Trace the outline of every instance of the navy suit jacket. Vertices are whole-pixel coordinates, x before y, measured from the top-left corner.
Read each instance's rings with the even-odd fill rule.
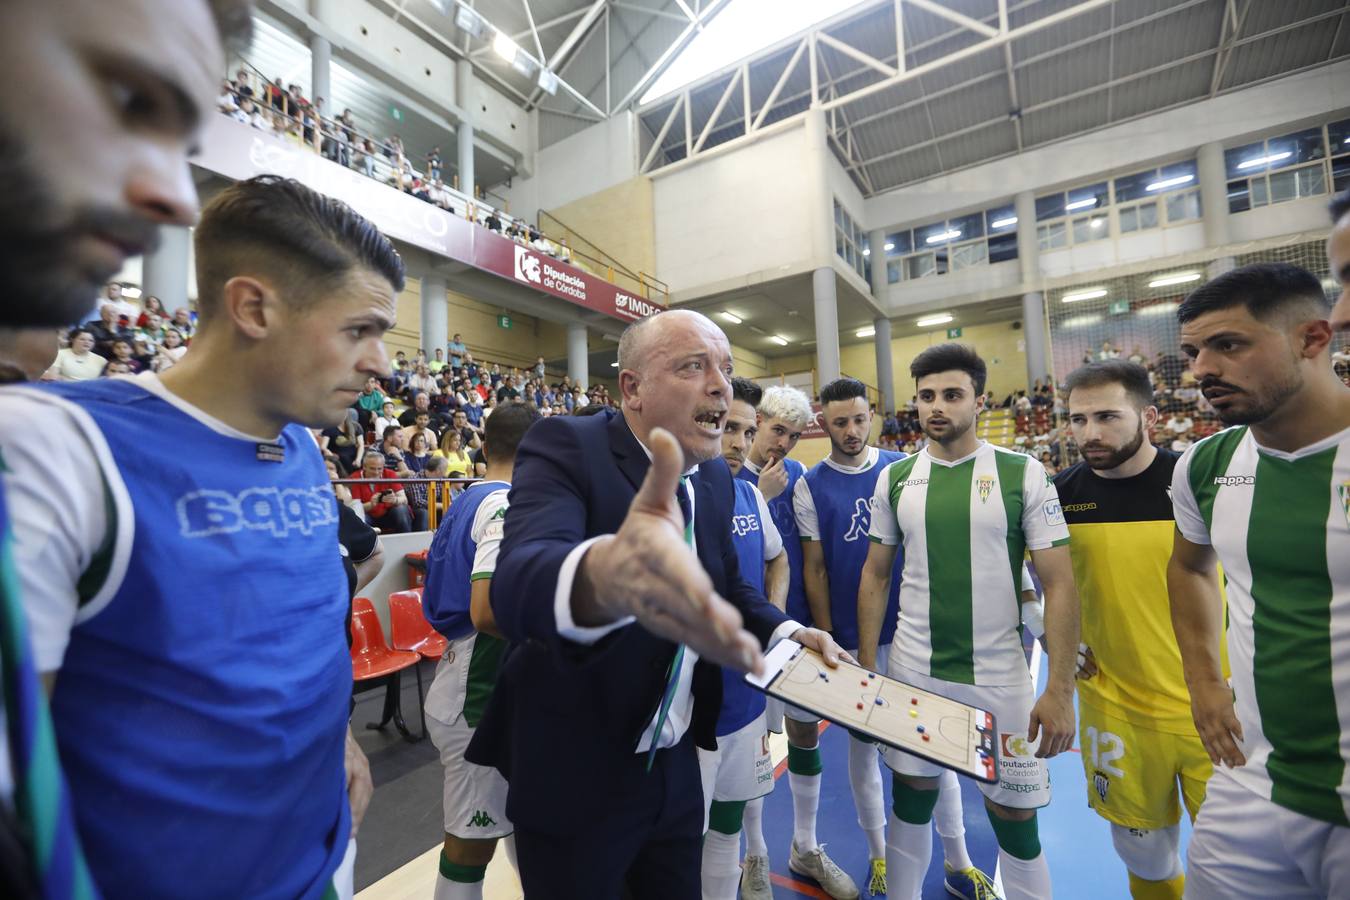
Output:
[[[635,623],[612,632],[592,646],[578,644],[558,635],[554,606],[559,570],[567,554],[586,538],[617,532],[651,464],[620,413],[607,412],[585,417],[551,417],[532,426],[518,449],[502,543],[491,586],[491,603],[498,627],[512,644],[503,662],[498,681],[467,754],[469,761],[498,768],[510,783],[507,812],[514,823],[537,830],[572,833],[636,792],[627,782],[644,774],[636,748],[659,703],[676,646]],[[764,644],[787,618],[741,577],[730,531],[735,496],[729,470],[721,457],[702,464],[692,483],[695,493],[695,528],[698,556],[717,591],[741,611],[747,628]],[[698,746],[716,748],[715,729],[721,703],[721,669],[700,659],[693,676],[694,709],[690,730]]]

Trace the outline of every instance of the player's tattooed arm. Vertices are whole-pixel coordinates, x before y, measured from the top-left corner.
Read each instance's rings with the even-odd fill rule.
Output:
[[[1167,575],[1172,622],[1182,659],[1184,675],[1191,699],[1193,717],[1200,737],[1213,763],[1233,767],[1245,764],[1245,757],[1237,743],[1243,740],[1243,732],[1234,710],[1233,694],[1223,675],[1220,658],[1223,606],[1216,571],[1216,556],[1211,546],[1190,542],[1178,531],[1174,536],[1173,552],[1168,564]]]
[[[869,669],[876,670],[879,639],[884,622],[885,612],[897,547],[870,541],[869,551],[860,575],[858,600],[859,664]]]

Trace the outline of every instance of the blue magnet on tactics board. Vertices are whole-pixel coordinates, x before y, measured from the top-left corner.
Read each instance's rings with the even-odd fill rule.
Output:
[[[917,729],[917,732],[921,733],[925,732],[925,727],[922,725],[918,725],[916,731]]]
[[[876,705],[882,705],[884,701],[880,698],[876,698],[874,702],[875,702]]]

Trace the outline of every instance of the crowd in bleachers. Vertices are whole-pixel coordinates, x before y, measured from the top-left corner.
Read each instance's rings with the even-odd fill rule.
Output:
[[[223,79],[217,105],[218,112],[270,135],[283,139],[440,208],[476,221],[479,225],[551,257],[591,272],[591,268],[575,258],[565,238],[554,241],[537,227],[447,184],[442,175],[446,165],[439,145],[419,156],[406,149],[399,134],[380,141],[360,127],[349,108],[333,118],[325,114],[323,97],[306,98],[298,84],[283,87],[281,77],[267,83],[241,67],[232,79]]]

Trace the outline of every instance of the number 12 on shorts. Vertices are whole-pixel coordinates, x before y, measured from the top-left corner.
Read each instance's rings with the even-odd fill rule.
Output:
[[[1087,746],[1082,748],[1082,752],[1088,755],[1093,767],[1101,770],[1112,777],[1123,777],[1124,771],[1112,764],[1123,757],[1125,753],[1125,745],[1121,737],[1111,732],[1099,732],[1094,726],[1087,726],[1084,730]]]

